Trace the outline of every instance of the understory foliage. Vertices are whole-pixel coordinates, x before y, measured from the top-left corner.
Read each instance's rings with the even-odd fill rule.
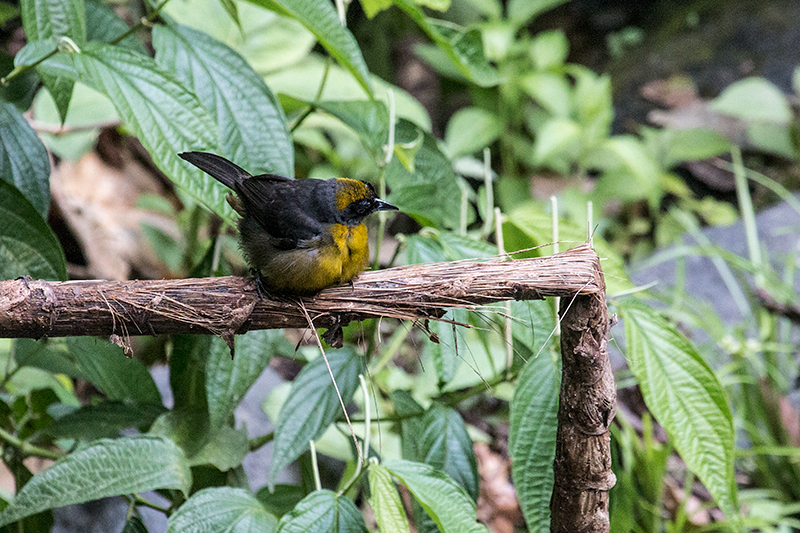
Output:
[[[764,311],[757,346],[748,342],[748,330],[711,329],[711,347],[699,349],[681,334],[673,319],[705,326],[709,316],[683,299],[662,311],[650,307],[626,277],[622,256],[634,254],[631,226],[606,214],[606,205],[640,206],[651,214],[655,244],[666,244],[701,217],[731,219],[733,210],[696,199],[673,171],[679,163],[738,151],[722,134],[707,130],[643,130],[640,135],[612,135],[611,79],[567,60],[568,43],[561,31],[530,32],[530,23],[558,0],[365,0],[347,7],[324,0],[164,0],[145,5],[114,6],[91,0],[21,0],[20,13],[27,44],[7,61],[0,105],[0,278],[68,279],[66,255],[47,221],[51,204],[50,159],[75,162],[94,149],[101,129],[110,127],[139,141],[154,165],[172,184],[179,206],[152,196],[141,203],[178,221],[177,236],[143,224],[140,230],[172,276],[206,276],[246,272],[232,235],[236,222],[223,186],[176,156],[188,150],[219,153],[250,172],[324,178],[341,175],[370,181],[406,218],[379,213],[370,227],[376,266],[483,258],[553,242],[551,205],[530,195],[529,176],[595,181],[593,190],[564,189],[557,235],[562,249],[587,240],[587,223],[600,225],[592,241],[603,261],[610,303],[623,321],[611,344],[628,358],[620,386],[638,386],[649,413],[632,422],[627,410],[613,428],[616,486],[611,495],[612,531],[677,531],[690,520],[684,503],[666,513],[665,492],[669,456],[682,458],[682,489],[701,482],[720,511],[717,526],[777,527],[791,523],[790,493],[800,487],[796,450],[765,421],[773,411],[768,392],[786,359],[790,336]],[[169,532],[264,531],[405,531],[486,532],[475,511],[482,487],[474,443],[487,442],[512,462],[511,476],[528,531],[549,531],[560,369],[554,302],[534,300],[446,316],[471,328],[374,320],[345,327],[345,347],[326,350],[330,371],[313,342],[296,347],[282,331],[255,331],[236,337],[234,359],[222,338],[186,335],[137,344],[137,349],[157,351],[168,359],[171,402],[165,401],[146,365],[107,340],[90,338],[1,341],[0,437],[4,462],[15,478],[16,496],[4,495],[0,523],[11,531],[48,529],[54,507],[122,495],[131,503],[124,531],[147,531],[139,513],[144,506],[166,514]],[[462,103],[441,129],[415,96],[375,74],[382,45],[358,42],[353,33],[400,37],[397,27],[416,37],[409,54]],[[767,81],[751,79],[720,96],[717,111],[772,128],[766,147],[796,158],[790,139],[791,110],[764,117],[743,108],[757,94],[773,109],[784,100]],[[249,438],[233,412],[273,358],[292,358],[302,370],[270,394],[263,407],[274,423],[274,433]],[[762,272],[761,285],[788,299],[792,293],[767,265],[716,250],[682,247],[676,255],[712,254],[725,269]],[[753,452],[740,465],[763,493],[736,493],[733,406]],[[253,487],[242,466],[247,455],[264,446],[273,447],[265,487]],[[297,483],[278,483],[290,465],[300,466]],[[32,474],[30,456],[56,461]],[[652,418],[664,429],[667,438],[655,439]],[[753,369],[768,344],[769,364]],[[91,383],[93,394],[80,393],[74,383]],[[340,400],[348,406],[352,427],[344,420]],[[769,513],[746,500],[774,504]],[[360,32],[347,28],[356,11]],[[507,444],[494,429],[509,427]],[[525,254],[548,254],[552,245]],[[597,217],[587,221],[588,200]],[[673,210],[661,211],[667,195]]]

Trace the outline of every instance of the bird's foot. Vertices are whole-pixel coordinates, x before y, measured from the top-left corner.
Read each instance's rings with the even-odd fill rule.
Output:
[[[254,277],[256,288],[257,293],[260,299],[267,299],[271,297],[269,292],[266,287],[266,283],[260,270],[254,268],[249,270]]]

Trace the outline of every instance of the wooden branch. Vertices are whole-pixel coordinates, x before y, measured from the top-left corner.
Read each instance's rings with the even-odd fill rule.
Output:
[[[487,304],[510,299],[527,300],[555,296],[570,297],[576,294],[602,294],[604,287],[597,254],[586,244],[552,256],[529,259],[439,263],[407,266],[362,273],[352,284],[327,289],[312,297],[258,298],[253,280],[239,277],[225,277],[169,280],[53,282],[21,279],[0,282],[0,338],[33,338],[87,335],[104,336],[210,333],[226,337],[256,329],[307,327],[308,323],[300,303],[305,307],[317,327],[339,327],[351,321],[377,317],[390,317],[407,320],[438,319],[450,308],[478,309]]]
[[[609,427],[616,411],[616,389],[607,350],[609,323],[604,291],[593,295],[579,295],[574,298],[561,300],[561,330],[562,378],[559,403],[553,490],[551,501],[551,531],[559,533],[608,533],[610,528],[609,507],[609,491],[617,479],[611,470],[610,434]]]

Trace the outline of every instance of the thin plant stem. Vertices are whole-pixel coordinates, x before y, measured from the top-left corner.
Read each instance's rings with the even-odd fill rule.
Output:
[[[339,496],[346,494],[360,477],[364,466],[369,456],[371,424],[371,417],[369,401],[369,391],[363,374],[359,374],[359,378],[362,392],[364,399],[364,419],[365,423],[364,446],[364,459],[357,462],[356,469],[352,477],[339,492]]]
[[[34,456],[47,459],[56,460],[62,458],[65,454],[64,452],[46,449],[32,444],[19,438],[0,427],[0,440],[4,441],[18,449],[21,454],[25,456]]]
[[[310,439],[309,443],[312,463],[312,468],[314,476],[315,487],[317,491],[321,490],[321,483],[318,464],[316,449],[314,441]]]
[[[763,259],[761,253],[758,236],[754,209],[748,186],[745,169],[742,159],[741,151],[739,147],[734,145],[731,150],[732,160],[737,197],[745,231],[749,257],[756,268],[754,278],[756,286],[763,289],[765,285],[765,276],[763,272]]]

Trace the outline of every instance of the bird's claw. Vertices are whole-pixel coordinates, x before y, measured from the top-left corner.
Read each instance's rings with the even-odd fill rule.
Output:
[[[250,272],[254,277],[256,288],[257,293],[260,299],[266,299],[270,297],[269,293],[266,288],[266,285],[262,273],[257,269],[251,269]]]

